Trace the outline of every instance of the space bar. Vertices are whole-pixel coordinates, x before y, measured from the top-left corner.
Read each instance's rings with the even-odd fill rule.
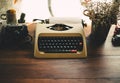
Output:
[[[78,51],[76,50],[46,50],[43,52],[48,53],[76,53]]]

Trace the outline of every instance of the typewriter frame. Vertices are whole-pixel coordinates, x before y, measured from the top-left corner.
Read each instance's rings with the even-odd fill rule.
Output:
[[[72,29],[71,29],[63,31],[59,31],[51,30],[47,28],[45,28],[54,24],[41,24],[37,23],[36,27],[35,36],[34,51],[34,57],[39,58],[83,58],[87,57],[87,53],[86,42],[85,36],[82,25],[80,24],[66,24],[73,27]],[[71,36],[69,37],[74,36],[79,36],[83,37],[83,50],[79,52],[75,53],[45,53],[41,51],[39,51],[38,46],[38,37],[40,37],[41,36],[68,36],[66,37]]]

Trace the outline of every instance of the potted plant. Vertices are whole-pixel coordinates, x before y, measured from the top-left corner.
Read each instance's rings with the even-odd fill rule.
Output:
[[[88,9],[84,10],[83,14],[89,17],[91,20],[92,21],[91,30],[90,40],[95,44],[102,44],[105,40],[109,31],[109,30],[111,26],[111,24],[116,24],[117,22],[117,15],[119,11],[119,3],[115,2],[91,2],[86,8]]]

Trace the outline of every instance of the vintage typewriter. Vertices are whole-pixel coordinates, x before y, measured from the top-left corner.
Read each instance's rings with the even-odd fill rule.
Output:
[[[85,35],[84,33],[82,24],[73,24],[61,23],[47,24],[43,24],[37,23],[35,32],[35,36],[34,53],[34,57],[39,58],[83,58],[87,57],[87,53],[86,42]]]

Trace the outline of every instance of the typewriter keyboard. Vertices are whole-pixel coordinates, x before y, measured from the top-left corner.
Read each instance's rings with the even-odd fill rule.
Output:
[[[62,37],[64,36],[60,37],[62,36],[53,36],[55,37],[51,36],[53,37],[49,36],[40,36],[42,37],[38,37],[38,47],[39,51],[41,51],[47,53],[75,53],[79,51],[82,51],[83,49],[83,38],[80,36],[75,36],[71,37],[70,35],[70,37],[68,36]]]

